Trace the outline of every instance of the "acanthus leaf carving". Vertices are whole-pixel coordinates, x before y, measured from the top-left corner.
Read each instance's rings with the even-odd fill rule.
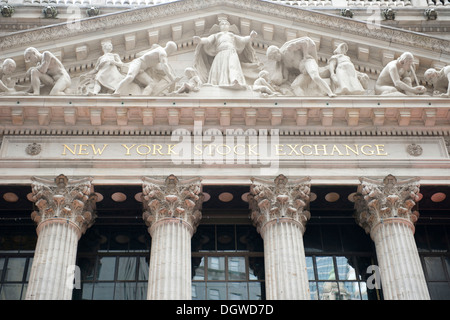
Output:
[[[376,225],[389,218],[403,218],[415,224],[419,215],[417,211],[412,210],[419,198],[419,192],[420,186],[418,177],[399,181],[392,175],[387,175],[384,179],[380,181],[367,178],[364,177],[360,178],[361,183],[360,190],[355,196],[355,218],[358,224],[366,230],[367,234]]]
[[[310,218],[310,212],[306,210],[309,203],[310,185],[310,178],[308,177],[288,183],[288,179],[283,175],[280,175],[272,181],[256,178],[252,178],[252,183],[250,187],[250,192],[248,198],[251,211],[251,217],[259,232],[261,232],[266,223],[283,218],[289,218],[301,224],[304,228],[307,222]]]
[[[49,219],[56,218],[60,218],[75,223],[79,228],[82,234],[92,225],[96,217],[95,213],[96,205],[96,196],[92,191],[92,178],[87,178],[71,181],[64,175],[60,175],[53,180],[36,177],[32,177],[32,198],[36,206],[40,210],[32,212],[31,217],[37,224],[39,224]]]
[[[201,207],[203,200],[203,195],[201,189],[201,179],[197,178],[181,181],[172,174],[162,181],[146,177],[142,178],[143,184],[143,190],[144,208],[143,219],[149,228],[155,223],[165,218],[177,218],[189,224],[192,228],[192,232],[194,232],[201,218]]]

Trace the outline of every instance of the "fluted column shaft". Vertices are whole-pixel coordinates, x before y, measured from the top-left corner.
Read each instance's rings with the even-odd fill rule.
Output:
[[[149,300],[161,299],[165,300],[174,299],[188,300],[192,298],[191,279],[191,247],[192,227],[178,219],[168,219],[161,220],[153,225],[151,229],[152,244],[149,271],[149,280],[148,297]]]
[[[79,238],[93,222],[94,217],[95,197],[91,192],[91,179],[78,180],[70,184],[65,176],[61,175],[54,181],[34,178],[32,184],[33,198],[39,210],[32,213],[32,219],[38,224],[37,229],[38,238],[26,295],[26,300],[72,300],[74,268],[76,261],[76,255]]]
[[[250,190],[250,204],[252,211],[252,218],[264,241],[264,255],[266,294],[266,298],[270,300],[310,300],[310,295],[303,241],[303,234],[305,230],[305,225],[310,216],[309,212],[304,209],[309,201],[310,178],[299,180],[294,184],[288,187],[286,177],[280,175],[272,182],[254,178]]]
[[[419,183],[417,178],[402,181],[398,181],[394,176],[388,175],[381,181],[372,180],[367,178],[360,178],[361,182],[360,190],[355,199],[356,219],[360,226],[364,228],[374,241],[381,279],[384,300],[429,300],[430,298],[414,237],[414,223],[418,220],[419,212],[411,210],[418,199]]]
[[[143,193],[145,210],[143,218],[149,228],[149,232],[152,238],[150,258],[147,300],[192,300],[191,277],[191,239],[201,218],[201,209],[202,198],[200,178],[180,182],[175,176],[171,175],[164,182],[148,178],[143,178]]]
[[[75,266],[77,244],[80,234],[79,228],[64,219],[54,219],[46,221],[39,226],[39,233],[28,286],[26,300],[72,300],[72,284],[70,281],[71,266]]]
[[[280,300],[299,299],[305,300],[310,299],[310,295],[303,242],[303,227],[291,219],[281,219],[267,224],[261,234],[264,241],[264,251],[266,294],[267,299],[272,300],[276,299]]]
[[[373,240],[375,244],[380,271],[384,298],[388,300],[426,300],[430,299],[427,287],[413,234],[414,227],[411,222],[405,219],[392,218],[385,220],[377,225],[371,232]]]

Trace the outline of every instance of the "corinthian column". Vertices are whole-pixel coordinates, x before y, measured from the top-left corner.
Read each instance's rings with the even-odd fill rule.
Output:
[[[249,198],[252,219],[263,239],[264,243],[265,278],[267,299],[280,299],[309,300],[310,296],[303,240],[303,235],[305,231],[305,226],[310,217],[310,213],[304,209],[309,202],[310,182],[310,177],[288,183],[288,179],[280,174],[273,182],[260,179],[253,178]]]
[[[96,197],[92,192],[91,177],[80,180],[68,181],[67,176],[61,175],[53,180],[49,180],[37,178],[32,178],[32,196],[38,211],[34,211],[31,216],[37,224],[37,230],[38,238],[26,295],[26,300],[72,300],[73,279],[78,241],[81,236],[93,223]]]
[[[188,300],[192,298],[191,290],[191,239],[201,218],[201,207],[203,196],[201,192],[201,179],[197,178],[180,182],[173,174],[164,181],[155,180],[147,177],[143,177],[143,187],[144,209],[143,217],[152,238],[147,300]]]
[[[394,176],[388,175],[381,181],[373,180],[366,178],[360,178],[361,183],[359,192],[355,197],[356,220],[371,237],[375,244],[384,298],[388,300],[426,300],[430,299],[428,291],[414,238],[414,223],[418,220],[419,213],[411,210],[418,199],[419,186],[419,179],[415,178],[402,181],[398,181]]]

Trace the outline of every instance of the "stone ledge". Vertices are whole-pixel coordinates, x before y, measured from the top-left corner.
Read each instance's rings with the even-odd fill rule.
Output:
[[[123,97],[101,96],[91,97],[69,96],[47,96],[43,97],[25,96],[5,96],[0,99],[0,132],[19,134],[58,130],[62,134],[82,130],[101,132],[111,130],[134,132],[158,130],[159,134],[163,131],[170,132],[178,128],[190,128],[195,125],[206,128],[213,127],[223,130],[229,128],[277,129],[297,132],[302,131],[320,131],[335,135],[351,131],[353,135],[360,133],[366,134],[397,131],[429,132],[449,130],[450,116],[449,99],[428,96],[418,97],[352,96],[330,98],[326,97],[291,97],[261,98],[251,91],[247,97],[225,98],[159,97],[129,96]]]
[[[197,1],[191,0],[169,2],[162,5],[131,9],[90,18],[80,20],[80,30],[72,30],[64,23],[56,24],[52,26],[17,32],[6,36],[1,37],[0,48],[5,51],[14,48],[22,47],[34,43],[39,43],[61,39],[99,31],[109,27],[116,27],[125,28],[134,23],[144,23],[175,16],[178,13],[186,13],[211,10],[215,8],[226,9],[234,11],[245,12],[256,15],[261,14],[265,16],[269,15],[275,19],[285,19],[294,24],[303,23],[320,28],[324,28],[342,33],[346,32],[360,36],[372,38],[376,41],[378,40],[390,42],[395,39],[397,44],[411,46],[428,50],[445,55],[449,54],[448,40],[431,37],[424,34],[403,30],[387,26],[380,26],[376,33],[369,29],[364,29],[366,22],[344,18],[339,16],[304,8],[280,5],[275,2],[248,0],[230,0],[226,1],[214,0]]]

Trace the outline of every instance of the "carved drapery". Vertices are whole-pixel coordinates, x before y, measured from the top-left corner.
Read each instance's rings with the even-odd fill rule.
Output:
[[[26,296],[27,300],[70,300],[72,296],[74,270],[78,241],[82,234],[93,224],[95,217],[95,205],[96,197],[92,190],[92,178],[87,178],[70,181],[65,175],[59,175],[56,179],[52,180],[37,178],[32,178],[32,198],[39,211],[33,211],[31,217],[37,224],[38,238]]]
[[[421,95],[427,93],[427,88],[419,84],[413,63],[415,58],[410,52],[403,52],[398,59],[390,61],[383,69],[373,85],[367,74],[357,71],[347,52],[348,47],[346,43],[339,44],[326,66],[320,65],[315,42],[309,36],[291,39],[279,47],[272,45],[267,48],[266,57],[275,63],[276,68],[263,67],[251,45],[252,41],[257,35],[256,31],[252,31],[249,36],[240,36],[237,26],[223,23],[227,19],[222,19],[219,24],[223,30],[216,24],[211,28],[209,37],[200,38],[194,35],[193,42],[197,44],[192,65],[186,65],[183,72],[184,76],[175,71],[167,58],[177,50],[175,42],[169,41],[165,47],[155,44],[139,53],[131,63],[124,63],[117,54],[111,53],[112,45],[105,47],[106,41],[102,41],[103,55],[99,57],[94,69],[72,78],[58,57],[48,50],[42,52],[31,46],[24,51],[24,59],[30,66],[26,71],[30,76],[30,89],[24,89],[13,76],[17,65],[13,59],[6,59],[0,68],[0,73],[4,75],[0,81],[0,95],[28,95],[30,90],[35,95],[93,95],[102,94],[118,96],[176,96],[182,94],[194,94],[198,97],[206,97],[211,93],[212,86],[219,90],[224,88],[248,91],[248,98],[253,97],[252,91],[259,92],[260,97],[277,96],[311,96],[386,95],[390,96]],[[448,83],[450,65],[439,69],[429,68],[423,77],[433,88],[429,94],[449,98],[450,90]],[[54,79],[51,85],[40,82],[43,75]],[[87,48],[81,47],[80,54],[87,55]],[[234,50],[215,50],[218,43],[218,48],[227,47]],[[51,63],[51,70],[41,67]],[[320,70],[329,69],[330,76]],[[216,58],[213,63],[209,63],[212,56]],[[222,37],[223,31],[227,35]]]
[[[303,243],[303,235],[306,224],[310,217],[310,213],[306,209],[309,203],[310,183],[309,177],[288,184],[288,180],[284,175],[280,175],[272,181],[253,178],[249,196],[250,207],[252,212],[251,217],[264,241],[265,277],[267,299],[278,299],[309,300],[310,296],[308,279],[306,269],[306,262]]]
[[[361,184],[358,193],[355,197],[355,218],[359,225],[369,233],[375,244],[382,284],[384,299],[389,300],[426,300],[430,299],[414,237],[414,223],[418,220],[419,213],[412,210],[419,198],[419,179],[415,178],[399,181],[393,175],[388,175],[381,181],[365,178],[360,178]]]
[[[152,239],[149,273],[148,292],[147,299],[151,300],[158,299],[191,299],[191,238],[201,218],[201,208],[203,197],[200,177],[180,182],[173,174],[162,181],[143,177],[143,197],[144,209],[143,218],[147,226]]]

